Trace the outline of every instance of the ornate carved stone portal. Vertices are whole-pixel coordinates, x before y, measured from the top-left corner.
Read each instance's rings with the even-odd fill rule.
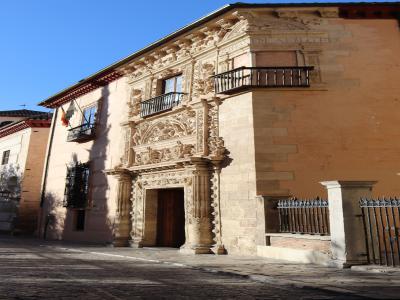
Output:
[[[180,248],[181,252],[198,254],[215,252],[221,254],[225,252],[220,237],[220,229],[215,230],[215,226],[220,226],[220,222],[215,220],[220,216],[213,209],[218,206],[216,196],[219,192],[219,181],[215,179],[218,171],[213,162],[223,159],[224,150],[222,138],[218,136],[218,103],[214,101],[201,101],[189,106],[185,106],[155,118],[141,119],[135,122],[129,121],[121,124],[123,131],[124,147],[121,151],[122,155],[120,164],[108,173],[115,176],[118,180],[117,200],[118,204],[115,231],[115,245],[123,246],[129,244],[133,247],[157,246],[157,209],[157,191],[161,189],[180,188],[184,189],[185,232],[185,243]],[[127,206],[127,202],[132,205]]]
[[[216,98],[214,82],[212,75],[225,71],[232,66],[233,58],[248,55],[254,58],[257,51],[296,51],[299,61],[312,62],[318,71],[318,57],[323,43],[328,41],[327,33],[321,29],[324,23],[320,16],[332,14],[312,9],[302,9],[298,11],[286,9],[261,9],[254,12],[246,9],[235,11],[218,20],[214,20],[139,57],[123,68],[129,87],[126,112],[126,117],[121,125],[123,139],[120,163],[108,172],[118,178],[118,191],[116,195],[118,205],[115,235],[116,244],[125,245],[129,243],[137,247],[157,245],[157,217],[156,202],[159,189],[179,188],[184,190],[185,225],[185,242],[180,251],[195,253],[224,253],[225,249],[223,244],[220,203],[220,171],[227,154],[224,140],[219,133],[219,109],[222,99]],[[145,118],[140,117],[141,102],[161,97],[164,81],[178,75],[181,79],[179,86],[183,96],[179,103]],[[322,80],[317,73],[311,75],[313,82]]]

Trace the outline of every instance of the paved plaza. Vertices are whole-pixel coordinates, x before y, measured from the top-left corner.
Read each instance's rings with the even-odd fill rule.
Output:
[[[202,255],[198,256],[181,255],[174,249],[149,248],[145,249],[117,248],[50,242],[24,238],[14,238],[0,235],[0,299],[164,299],[391,299],[400,298],[400,276],[395,272],[379,273],[341,270],[319,266],[291,264],[252,257]]]

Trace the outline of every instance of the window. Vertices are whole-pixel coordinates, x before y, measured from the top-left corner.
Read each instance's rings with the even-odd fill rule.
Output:
[[[175,92],[176,93],[181,93],[182,91],[182,76],[181,74],[173,77],[172,77],[163,80],[163,94],[171,93]]]
[[[10,150],[5,151],[3,152],[2,161],[2,165],[4,165],[8,164],[9,160],[10,152]]]
[[[84,109],[83,112],[84,118],[83,116],[82,124],[84,124],[88,126],[89,127],[93,127],[96,121],[97,107],[98,106],[92,106]]]
[[[76,210],[75,213],[75,226],[74,226],[76,231],[84,231],[85,223],[85,215],[86,211],[84,210]]]
[[[85,208],[88,202],[89,188],[89,177],[90,175],[89,164],[76,163],[74,166],[67,168],[66,183],[64,195],[64,207],[73,208]]]

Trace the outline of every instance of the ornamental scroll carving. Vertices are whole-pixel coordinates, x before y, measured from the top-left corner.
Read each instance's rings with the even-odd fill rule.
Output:
[[[242,12],[238,13],[239,17],[241,18],[244,26],[242,30],[249,31],[258,31],[281,30],[310,30],[310,25],[314,25],[318,24],[318,18],[311,18],[300,16],[291,12],[277,11],[278,18],[274,16],[268,15],[257,15],[250,12]]]
[[[176,145],[170,148],[156,149],[149,147],[144,151],[136,154],[135,161],[135,165],[141,165],[154,164],[164,162],[171,161],[184,158],[187,158],[193,155],[194,151],[194,146],[191,144],[184,144],[178,140]]]
[[[134,145],[139,145],[159,142],[162,141],[179,137],[193,135],[196,131],[195,111],[189,109],[182,112],[167,118],[158,119],[153,121],[148,121],[137,125],[133,138]]]
[[[218,113],[219,115],[218,108],[218,104],[209,107],[208,114],[209,133],[208,140],[208,144],[209,156],[213,157],[214,158],[222,159],[226,151],[223,138],[219,136],[219,124]]]
[[[194,88],[193,96],[195,97],[199,97],[203,95],[206,95],[213,92],[214,90],[214,81],[212,77],[210,77],[214,75],[215,68],[214,64],[210,63],[204,63],[204,64],[197,66],[195,72],[195,77],[193,83],[193,90]]]
[[[224,36],[222,40],[222,41],[226,41],[241,35],[242,34],[246,31],[248,23],[246,20],[241,20],[234,25],[225,31],[227,32]]]

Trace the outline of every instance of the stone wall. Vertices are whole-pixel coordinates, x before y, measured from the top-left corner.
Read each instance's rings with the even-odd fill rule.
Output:
[[[256,188],[255,179],[253,117],[252,114],[253,109],[252,104],[252,93],[246,93],[225,100],[220,107],[220,134],[223,138],[228,152],[228,157],[221,171],[221,197],[222,241],[226,248],[228,253],[250,254],[255,252],[256,216],[255,204]]]
[[[257,177],[257,193],[265,195],[272,194],[290,194],[301,197],[325,196],[325,192],[318,181],[340,178],[344,180],[369,179],[379,181],[374,191],[376,195],[396,195],[400,194],[397,158],[400,147],[400,137],[395,125],[399,120],[397,112],[400,105],[400,88],[398,83],[400,59],[398,55],[400,48],[398,23],[394,20],[336,20],[329,20],[328,30],[331,42],[326,44],[319,56],[319,65],[322,84],[311,83],[311,88],[303,91],[295,90],[266,90],[254,92],[254,106],[255,149]]]

